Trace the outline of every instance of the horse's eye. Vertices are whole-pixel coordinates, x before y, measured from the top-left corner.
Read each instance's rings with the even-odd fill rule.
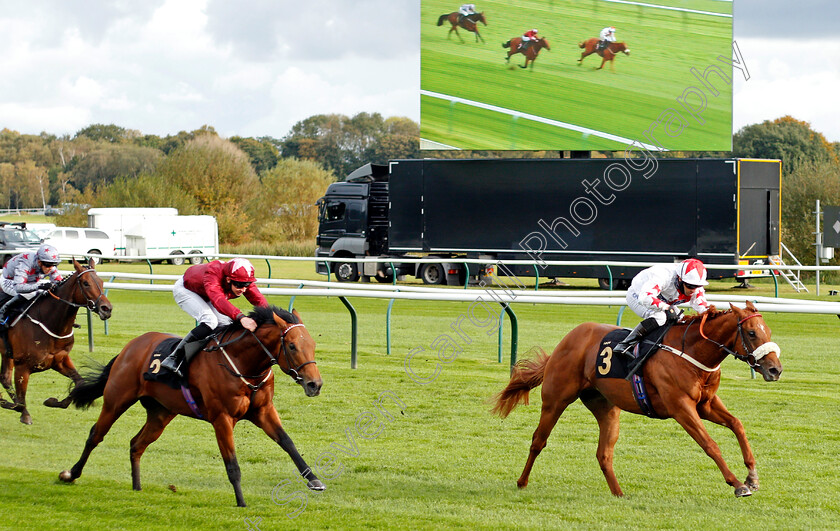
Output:
[[[295,344],[294,343],[290,343],[289,345],[289,349],[293,351],[296,350]]]
[[[756,337],[756,335],[755,331],[751,330],[748,332],[749,337],[754,338]]]

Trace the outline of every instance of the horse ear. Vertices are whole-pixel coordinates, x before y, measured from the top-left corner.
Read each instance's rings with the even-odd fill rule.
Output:
[[[83,266],[74,258],[73,259],[73,263],[74,267],[77,272],[81,272],[83,270]]]
[[[293,315],[297,318],[300,323],[303,323],[303,321],[299,313],[296,309],[293,309],[292,312]]]
[[[94,269],[95,267],[95,262],[93,258],[91,256],[88,261],[88,266],[90,269]]]
[[[731,303],[729,303],[729,305],[731,309],[735,314],[740,315],[743,313],[743,310],[740,308]]]
[[[276,324],[281,327],[284,328],[289,324],[285,322],[280,316],[275,313],[273,313],[273,318]]]
[[[747,309],[753,312],[757,312],[757,310],[752,301],[747,300],[749,301],[746,301],[746,309]]]

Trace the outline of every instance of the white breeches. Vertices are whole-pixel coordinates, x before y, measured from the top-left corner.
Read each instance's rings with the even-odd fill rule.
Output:
[[[221,325],[226,325],[231,323],[232,319],[216,310],[212,305],[197,294],[184,287],[183,278],[179,278],[175,283],[173,289],[173,296],[178,306],[200,323],[204,323],[212,329],[214,329]]]
[[[664,311],[644,305],[638,300],[638,293],[628,291],[626,298],[628,307],[634,311],[638,315],[644,319],[651,317],[654,317],[659,326],[663,326],[667,320],[666,314]]]

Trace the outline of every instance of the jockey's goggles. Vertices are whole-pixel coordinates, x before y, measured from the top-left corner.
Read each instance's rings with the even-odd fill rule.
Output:
[[[686,283],[685,282],[683,283],[686,288],[692,290],[698,289],[702,286]]]
[[[231,283],[234,287],[242,289],[243,288],[247,288],[252,282],[231,281]]]

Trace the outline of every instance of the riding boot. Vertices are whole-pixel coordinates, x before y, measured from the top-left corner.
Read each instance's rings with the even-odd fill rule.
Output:
[[[650,317],[641,321],[626,337],[613,348],[613,352],[624,355],[632,360],[636,360],[632,353],[632,347],[653,331],[660,326],[654,317]]]
[[[201,349],[204,345],[208,336],[211,334],[212,330],[207,324],[201,323],[184,337],[176,347],[161,363],[161,367],[167,369],[181,377],[184,377],[185,369],[181,371]]]
[[[0,326],[6,326],[7,324],[6,312],[15,304],[23,298],[22,294],[17,294],[9,300],[0,308]]]

